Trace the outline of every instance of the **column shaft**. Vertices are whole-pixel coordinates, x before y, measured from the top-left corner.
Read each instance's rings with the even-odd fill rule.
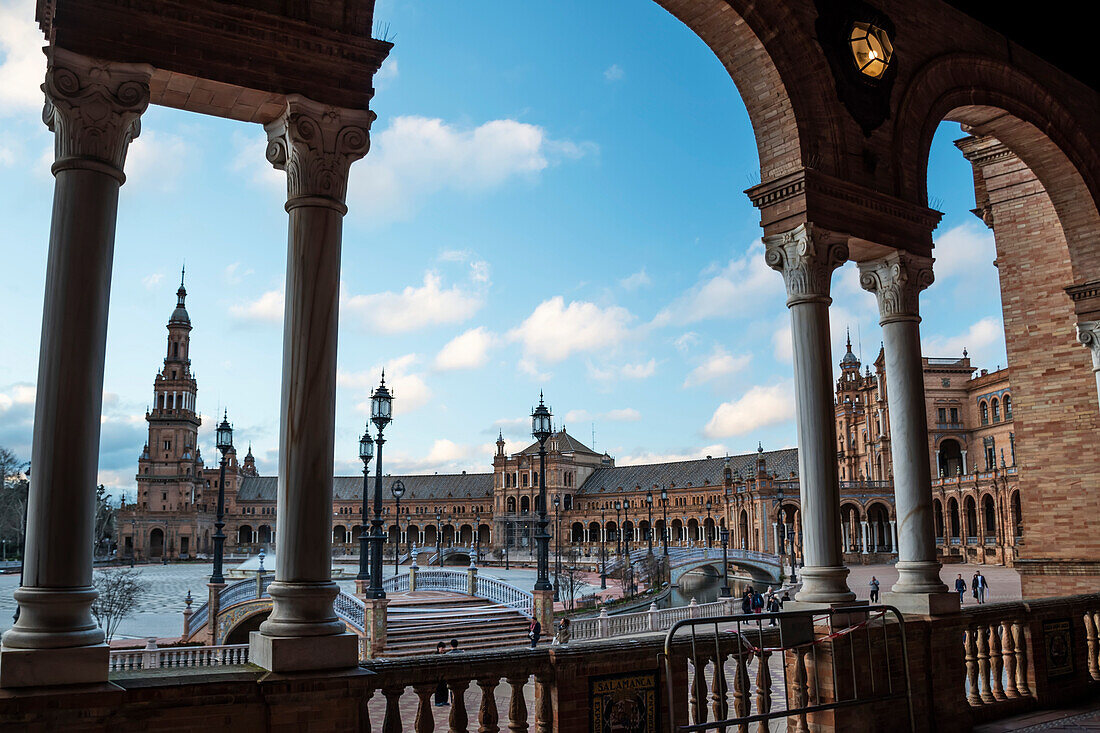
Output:
[[[946,593],[947,589],[939,576],[941,566],[936,555],[923,374],[920,347],[918,293],[932,283],[931,259],[897,252],[880,259],[860,264],[862,287],[877,294],[883,333],[886,370],[891,385],[887,395],[894,474],[895,510],[897,519],[899,579],[892,589],[894,593],[921,594]]]
[[[281,405],[277,574],[269,590],[273,603],[272,613],[251,640],[258,664],[277,671],[343,666],[348,663],[347,644],[288,645],[285,657],[274,641],[282,637],[327,637],[344,635],[345,627],[334,612],[333,602],[340,589],[331,579],[331,530],[338,311],[342,225],[348,171],[352,162],[365,155],[369,144],[368,130],[374,114],[366,111],[334,110],[297,95],[289,95],[285,115],[266,126],[270,140],[266,157],[278,168],[287,170],[289,223]]]
[[[0,659],[0,685],[5,687],[103,681],[107,678],[105,637],[89,610],[97,595],[92,586],[93,533],[108,312],[119,188],[125,179],[122,171],[129,142],[139,133],[139,119],[148,104],[151,66],[135,64],[111,64],[52,48],[45,82],[46,104],[43,118],[55,135],[55,187],[49,244],[31,463],[33,467],[27,505],[27,534],[22,587],[13,593],[21,611],[17,623],[4,634]]]
[[[847,246],[829,233],[806,224],[782,235],[765,237],[767,263],[784,274],[791,318],[803,536],[803,586],[795,600],[813,602],[844,602],[855,599],[846,582],[848,571],[842,560],[840,533],[840,490],[838,476],[829,317],[831,274],[848,258]]]

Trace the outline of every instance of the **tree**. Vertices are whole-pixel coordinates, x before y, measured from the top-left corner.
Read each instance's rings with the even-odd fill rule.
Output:
[[[579,552],[571,547],[563,556],[561,565],[562,571],[556,578],[559,590],[559,594],[564,603],[568,605],[569,610],[575,610],[575,599],[585,584],[584,577],[585,569],[579,563]]]
[[[96,555],[109,555],[115,532],[117,517],[117,508],[111,504],[111,495],[106,493],[105,486],[101,484],[97,487],[96,496],[95,529],[94,539]]]
[[[107,641],[111,641],[121,621],[132,614],[149,589],[149,584],[141,580],[139,571],[129,568],[113,568],[96,572],[93,583],[99,595],[91,608],[92,613],[105,633]]]
[[[29,464],[21,460],[10,450],[0,447],[0,538],[21,549],[24,544],[25,521],[29,483]]]

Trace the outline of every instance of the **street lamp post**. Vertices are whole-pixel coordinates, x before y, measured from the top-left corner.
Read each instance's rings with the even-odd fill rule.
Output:
[[[555,512],[555,575],[553,584],[554,590],[554,602],[560,601],[559,577],[561,573],[561,550],[560,533],[561,529],[560,520],[560,498],[556,495],[553,500]]]
[[[626,563],[628,594],[632,596],[634,592],[633,586],[634,582],[633,569],[630,551],[630,537],[633,532],[633,525],[629,534],[623,534],[623,538]],[[624,524],[629,522],[629,500],[624,500],[623,504],[624,510]]]
[[[480,513],[479,510],[475,512],[475,526],[474,530],[475,546],[475,565],[480,564]]]
[[[731,592],[728,577],[728,551],[729,529],[724,526],[720,531],[723,550],[723,582],[720,592],[722,597],[731,597]]]
[[[621,514],[622,502],[619,500],[615,500],[614,507],[616,511],[616,553],[621,559],[622,549],[622,537]]]
[[[663,546],[663,553],[667,559],[669,553],[669,547],[670,529],[668,523],[668,493],[666,488],[661,488],[661,500],[663,511],[663,530],[662,534]]]
[[[367,597],[374,599],[382,599],[386,597],[382,584],[383,551],[385,540],[382,516],[382,449],[384,444],[383,431],[392,418],[392,395],[385,384],[383,369],[380,385],[371,395],[371,420],[378,431],[377,446],[376,478],[374,487],[372,528],[370,540],[371,544],[370,563],[370,587]]]
[[[506,570],[510,569],[509,552],[509,546],[514,533],[512,530],[512,523],[509,519],[505,521],[504,536],[504,543],[503,550]]]
[[[214,538],[214,559],[213,570],[210,580],[211,584],[224,584],[224,578],[222,573],[225,536],[224,530],[225,475],[228,451],[232,449],[232,427],[227,421],[227,409],[223,414],[223,421],[216,427],[216,447],[221,452],[219,485]]]
[[[130,521],[131,525],[131,537],[130,560],[130,568],[134,568],[136,551],[136,519],[132,518]],[[135,501],[134,508],[136,512],[137,505]]]
[[[704,532],[706,543],[706,548],[709,552],[711,545],[711,532],[710,530],[711,522],[712,500],[708,497],[706,501],[707,521],[704,527]]]
[[[534,588],[537,592],[554,590],[548,579],[548,548],[550,536],[547,532],[547,511],[545,469],[545,460],[546,456],[545,443],[551,434],[551,413],[544,403],[542,394],[540,391],[540,404],[532,411],[532,434],[539,443],[539,499],[536,541],[538,545],[538,575]]]
[[[600,573],[601,589],[606,589],[606,555],[605,548],[606,540],[605,517],[605,511],[601,506],[600,541],[600,555],[601,571]]]
[[[437,544],[437,565],[442,568],[442,524],[441,526],[442,516],[441,511],[437,509],[436,514]]]
[[[361,581],[360,586],[368,580],[370,575],[369,566],[369,530],[368,526],[369,508],[369,476],[370,478],[369,463],[373,459],[375,443],[370,434],[368,423],[359,441],[359,456],[363,464],[363,478],[361,516],[361,523],[359,539],[359,572],[356,579]]]
[[[646,536],[648,549],[648,554],[652,556],[652,516],[653,496],[652,491],[647,491],[646,498],[648,517]]]
[[[795,531],[792,523],[787,531],[788,549],[790,558],[791,574],[791,584],[797,582],[796,572],[795,545]]]
[[[399,479],[394,481],[391,487],[391,492],[395,499],[395,508],[397,517],[395,522],[397,530],[395,541],[395,577],[399,572],[399,556],[401,533],[401,525],[400,500],[405,492],[405,487],[402,481]]]

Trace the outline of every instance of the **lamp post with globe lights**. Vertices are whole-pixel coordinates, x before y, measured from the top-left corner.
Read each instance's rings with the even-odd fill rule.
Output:
[[[402,481],[399,479],[394,481],[391,487],[391,492],[395,500],[396,519],[395,523],[397,530],[394,552],[395,554],[395,576],[399,574],[399,569],[400,559],[399,554],[401,534],[400,498],[405,494],[405,487]]]
[[[370,578],[369,558],[369,527],[368,523],[369,511],[369,480],[370,476],[369,465],[374,455],[375,442],[369,434],[369,423],[359,441],[359,456],[363,464],[363,482],[361,516],[361,522],[359,538],[359,572],[357,576],[361,592],[363,586]]]
[[[443,563],[442,548],[442,527],[441,523],[442,519],[442,514],[438,508],[436,512],[437,546],[437,565],[442,567]]]
[[[648,520],[646,534],[648,549],[648,554],[652,555],[653,546],[652,545],[652,518],[653,496],[652,491],[647,491],[646,498],[646,502],[648,514]]]
[[[601,589],[606,589],[606,535],[605,510],[601,505],[600,540],[600,558],[601,568],[600,575]]]
[[[480,564],[480,510],[475,510],[475,525],[474,529],[475,549],[475,557],[474,561],[475,565]]]
[[[232,449],[232,426],[228,423],[227,410],[223,413],[223,421],[216,427],[216,447],[221,453],[217,503],[214,540],[214,556],[213,571],[209,583],[216,585],[224,585],[223,568],[223,560],[225,536],[224,532],[225,492],[225,476],[228,452]]]
[[[382,599],[386,597],[382,585],[383,548],[385,541],[382,516],[382,449],[384,442],[383,433],[385,428],[392,419],[392,395],[385,384],[383,369],[380,386],[371,394],[371,420],[379,433],[376,440],[377,450],[376,475],[373,500],[373,517],[371,522],[370,585],[368,597],[375,599]]]
[[[707,550],[711,549],[711,523],[712,501],[708,496],[705,504],[707,512],[707,521],[704,526],[705,544]]]
[[[728,552],[729,530],[727,527],[723,527],[720,531],[723,553],[723,581],[720,591],[721,597],[726,598],[731,597],[731,591],[729,586],[728,571]]]
[[[561,573],[561,550],[560,533],[561,529],[560,520],[560,498],[556,495],[553,499],[553,503],[555,511],[555,531],[554,535],[555,543],[555,576],[553,584],[554,592],[554,602],[560,601],[559,577]]]
[[[553,591],[548,576],[548,549],[550,536],[547,531],[548,524],[545,473],[546,452],[545,444],[552,431],[551,422],[552,412],[545,406],[543,396],[540,391],[540,403],[532,412],[532,434],[539,443],[539,494],[536,542],[537,542],[537,562],[538,574],[534,590],[539,591]]]

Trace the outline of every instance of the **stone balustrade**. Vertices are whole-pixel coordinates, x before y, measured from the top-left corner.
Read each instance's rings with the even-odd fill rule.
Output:
[[[158,648],[154,640],[150,639],[146,647],[139,650],[111,650],[109,658],[109,668],[112,673],[118,672],[172,668],[215,667],[245,665],[249,661],[248,644]]]

